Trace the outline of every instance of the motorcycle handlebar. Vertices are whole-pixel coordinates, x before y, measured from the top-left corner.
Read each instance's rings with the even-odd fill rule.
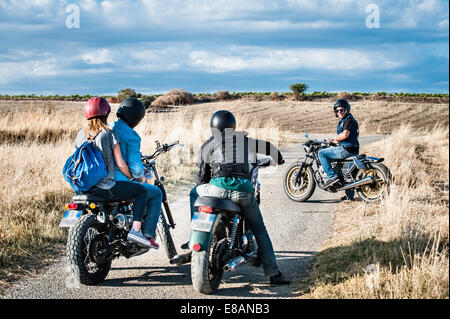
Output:
[[[163,144],[162,147],[158,141],[156,141],[157,147],[155,151],[152,155],[148,156],[143,156],[140,158],[144,161],[147,160],[151,160],[156,158],[162,153],[168,152],[170,150],[175,146],[177,145],[184,146],[178,142],[180,141],[176,141],[172,143],[168,144]]]

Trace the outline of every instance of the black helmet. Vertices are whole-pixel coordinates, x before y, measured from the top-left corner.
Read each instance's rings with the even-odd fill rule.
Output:
[[[350,112],[351,107],[349,103],[346,99],[338,99],[334,104],[333,109],[336,117],[338,117],[336,110],[337,107],[342,107],[347,110],[346,111],[345,114],[349,114]]]
[[[122,101],[120,104],[116,114],[118,118],[119,118],[126,122],[129,126],[133,128],[138,125],[140,121],[144,118],[146,109],[144,104],[136,98],[131,97]]]
[[[236,127],[236,120],[234,116],[230,111],[224,110],[219,110],[214,113],[211,118],[210,125],[210,126],[214,134],[214,129],[221,131],[223,131],[227,128],[230,128],[234,130]]]

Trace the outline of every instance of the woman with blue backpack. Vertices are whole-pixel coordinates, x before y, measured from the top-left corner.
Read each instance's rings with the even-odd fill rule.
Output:
[[[104,160],[106,168],[106,176],[87,191],[90,193],[102,197],[109,201],[129,201],[135,197],[134,204],[133,223],[132,228],[129,233],[127,239],[147,248],[151,247],[150,242],[146,239],[142,233],[141,228],[147,201],[147,195],[146,190],[142,185],[128,181],[116,181],[115,176],[115,165],[130,181],[133,177],[128,166],[122,157],[120,146],[120,141],[116,133],[107,124],[107,119],[111,110],[109,103],[103,97],[95,97],[88,100],[84,109],[84,115],[89,122],[88,128],[82,129],[78,132],[75,142],[75,147],[80,147],[88,140],[93,142],[100,151]]]

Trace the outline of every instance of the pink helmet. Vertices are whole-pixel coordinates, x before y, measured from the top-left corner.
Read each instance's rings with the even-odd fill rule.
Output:
[[[106,116],[108,116],[111,110],[111,108],[107,100],[101,97],[96,97],[89,99],[85,106],[84,110],[84,114],[87,120],[91,119],[95,117]]]

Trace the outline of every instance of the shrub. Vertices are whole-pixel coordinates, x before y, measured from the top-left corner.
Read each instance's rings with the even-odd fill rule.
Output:
[[[336,97],[336,99],[342,99],[351,100],[353,96],[351,96],[353,95],[347,92],[339,92]]]
[[[304,92],[308,89],[308,86],[306,84],[302,83],[297,83],[290,85],[290,89],[294,92],[294,95],[296,99],[300,99],[300,97],[302,97]]]
[[[182,89],[172,89],[172,90],[165,94],[161,96],[160,96],[153,101],[152,106],[158,107],[162,107],[170,105],[179,105],[190,104],[194,102],[194,96],[190,93]]]
[[[220,101],[222,101],[229,100],[231,97],[230,93],[227,91],[218,91],[215,95],[215,100]]]
[[[279,96],[278,92],[271,92],[269,95],[269,99],[273,101],[278,101],[280,100],[280,96]]]
[[[140,94],[136,93],[134,89],[128,88],[124,89],[123,89],[118,92],[118,101],[119,103],[125,99],[130,97],[134,97],[136,98],[140,97]]]
[[[148,108],[150,107],[152,103],[155,99],[153,96],[144,95],[143,94],[141,98],[138,99],[141,100],[143,102],[147,109]]]

